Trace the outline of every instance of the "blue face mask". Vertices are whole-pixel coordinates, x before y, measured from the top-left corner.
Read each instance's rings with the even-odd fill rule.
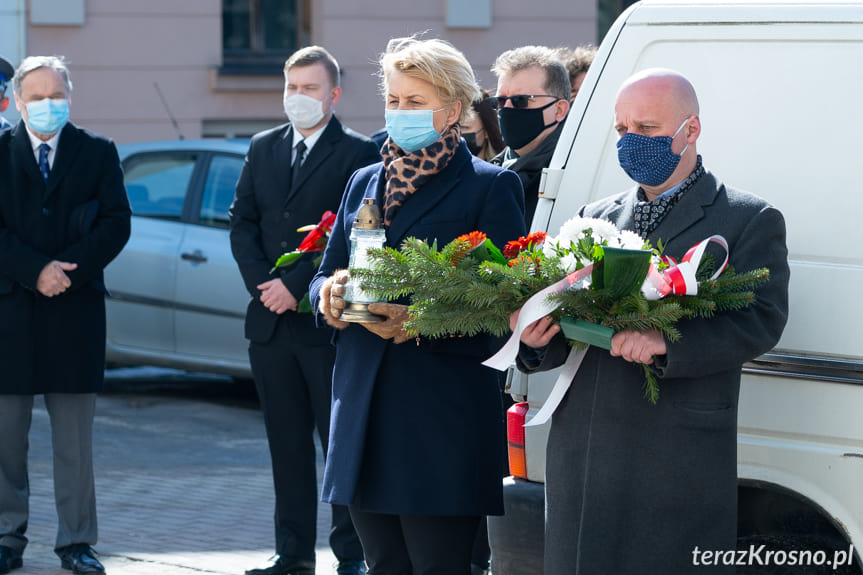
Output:
[[[435,129],[433,121],[433,113],[441,110],[393,110],[387,109],[385,113],[386,129],[389,136],[401,149],[408,153],[412,153],[433,143],[441,137],[441,133]]]
[[[687,117],[672,137],[663,136],[651,137],[627,132],[617,142],[619,164],[633,181],[648,186],[658,186],[668,180],[677,167],[682,156],[688,147],[688,143],[680,154],[674,154],[671,148],[673,140],[688,122]]]
[[[69,116],[69,103],[68,99],[58,99],[44,98],[44,99],[26,104],[26,108],[28,117],[27,124],[32,130],[40,134],[49,135],[56,133],[68,122]]]

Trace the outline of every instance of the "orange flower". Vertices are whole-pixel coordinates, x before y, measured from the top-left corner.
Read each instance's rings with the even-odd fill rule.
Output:
[[[477,231],[473,231],[463,235],[456,238],[456,241],[468,241],[470,245],[470,249],[475,248],[481,244],[485,241],[487,237],[485,233]]]
[[[503,252],[504,256],[508,259],[516,258],[522,250],[529,249],[533,249],[544,243],[546,236],[546,232],[542,231],[538,231],[530,234],[526,237],[521,237],[517,240],[509,241],[504,248]]]
[[[520,241],[516,240],[508,241],[503,250],[504,258],[505,256],[508,260],[512,260],[510,263],[511,266],[514,260],[519,254],[523,247]]]
[[[544,243],[547,235],[545,231],[538,231],[529,234],[526,238],[520,238],[520,241],[524,240],[523,247],[526,248],[533,248],[538,246]]]
[[[450,261],[451,265],[456,266],[473,250],[484,243],[487,237],[485,233],[477,231],[473,231],[467,234],[464,234],[456,238],[452,243],[455,248],[451,255]]]

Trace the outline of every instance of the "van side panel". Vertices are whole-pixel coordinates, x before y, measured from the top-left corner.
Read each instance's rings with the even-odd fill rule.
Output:
[[[752,18],[740,2],[733,2],[727,23],[698,22],[681,7],[657,10],[656,14],[675,14],[676,23],[664,24],[652,17],[651,5],[635,10],[612,47],[601,51],[570,114],[550,169],[563,171],[556,200],[542,200],[533,228],[554,232],[584,204],[629,188],[632,184],[617,164],[616,135],[613,129],[613,104],[618,87],[630,74],[648,67],[671,67],[690,77],[700,98],[702,133],[697,144],[706,168],[730,185],[760,195],[778,207],[786,217],[791,274],[789,323],[775,351],[815,365],[801,376],[775,370],[746,371],[741,389],[738,452],[740,477],[777,483],[819,504],[858,548],[863,548],[863,330],[863,243],[860,238],[863,191],[859,157],[863,150],[863,71],[863,8],[859,2],[846,10],[835,6],[823,13],[836,21],[818,22],[818,11],[785,13],[778,2],[759,18]],[[527,395],[533,409],[540,407],[558,372],[530,375]],[[848,378],[842,383],[820,376],[818,359],[839,359]],[[709,5],[714,18],[723,11],[722,2]]]

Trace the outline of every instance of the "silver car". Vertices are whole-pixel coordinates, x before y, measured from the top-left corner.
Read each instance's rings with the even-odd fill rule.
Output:
[[[228,213],[249,141],[221,140],[178,141],[122,145],[118,147],[125,174],[125,183],[132,210],[131,236],[123,251],[105,270],[105,281],[110,295],[107,300],[107,361],[109,365],[149,365],[225,374],[244,379],[251,376],[243,324],[249,297],[231,252],[228,225]]]

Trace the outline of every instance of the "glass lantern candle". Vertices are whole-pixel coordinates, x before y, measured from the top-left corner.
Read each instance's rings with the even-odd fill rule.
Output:
[[[368,249],[380,249],[384,247],[386,242],[386,235],[382,223],[381,214],[373,198],[365,198],[353,222],[350,238],[351,245],[349,263],[349,269],[368,268],[370,264]],[[342,321],[358,323],[378,323],[386,318],[368,312],[368,304],[380,301],[363,290],[358,279],[350,278],[346,284],[344,298],[347,305],[340,317]]]

